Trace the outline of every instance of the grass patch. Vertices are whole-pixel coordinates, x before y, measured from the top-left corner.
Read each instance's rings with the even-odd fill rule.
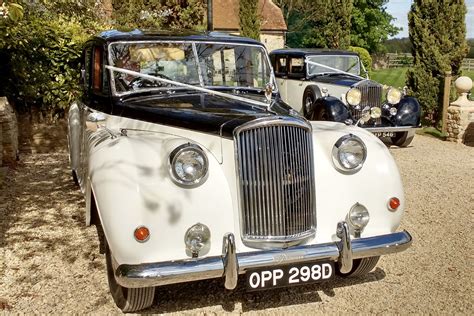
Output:
[[[462,76],[466,76],[472,78],[470,79],[474,81],[474,71],[472,71],[462,70]]]
[[[442,140],[446,140],[447,136],[447,134],[444,134],[439,130],[433,127],[425,127],[421,129],[417,129],[416,134],[433,136],[434,137]]]
[[[405,81],[406,75],[408,68],[406,67],[399,68],[395,68],[372,70],[370,78],[375,81],[385,85],[392,86],[398,88],[403,88],[405,85]]]

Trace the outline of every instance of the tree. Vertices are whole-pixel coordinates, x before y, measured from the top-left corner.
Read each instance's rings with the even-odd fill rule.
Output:
[[[258,0],[239,0],[239,14],[240,34],[245,37],[254,38],[252,39],[260,40],[260,18],[258,14]]]
[[[466,39],[466,28],[465,23],[466,7],[463,0],[447,0],[433,1],[415,0],[411,7],[409,15],[409,34],[413,47],[414,67],[407,72],[407,84],[410,90],[418,99],[424,112],[425,118],[432,124],[437,124],[441,120],[444,76],[446,71],[451,71],[454,77],[460,74],[462,61],[467,54],[468,50]]]
[[[386,10],[385,7],[389,0],[354,0],[351,21],[351,45],[366,48],[371,54],[385,52],[383,43],[387,40],[389,36],[393,36],[399,33],[402,29],[391,24],[394,19]]]
[[[282,9],[289,31],[287,38],[287,44],[292,47],[322,47],[346,49],[350,44],[350,19],[353,0],[276,0],[275,2]]]

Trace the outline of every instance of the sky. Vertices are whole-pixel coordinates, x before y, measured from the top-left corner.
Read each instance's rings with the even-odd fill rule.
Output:
[[[393,21],[395,26],[404,28],[403,30],[394,37],[399,38],[408,37],[408,18],[407,16],[411,6],[412,0],[389,0],[387,6],[387,12],[391,14],[397,20]],[[467,38],[474,38],[474,0],[465,0],[467,8],[466,21]]]

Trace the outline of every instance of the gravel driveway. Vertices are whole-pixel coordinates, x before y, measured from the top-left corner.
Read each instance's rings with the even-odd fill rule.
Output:
[[[407,201],[407,211],[402,224],[414,237],[414,245],[405,252],[383,257],[374,271],[364,278],[349,280],[336,278],[333,282],[299,288],[280,289],[259,293],[246,293],[242,282],[234,292],[225,291],[221,280],[196,282],[191,284],[165,286],[157,289],[154,305],[145,312],[162,313],[213,314],[226,312],[237,313],[286,314],[291,313],[306,314],[348,312],[377,313],[390,312],[403,313],[473,313],[473,256],[472,233],[474,206],[474,148],[417,135],[411,147],[402,149],[392,147],[391,151],[398,163],[404,182]],[[66,151],[52,154],[33,154],[22,156],[19,166],[8,174],[0,188],[0,311],[47,313],[71,312],[76,313],[119,313],[108,292],[104,256],[99,254],[95,227],[84,227],[83,198],[71,180]]]

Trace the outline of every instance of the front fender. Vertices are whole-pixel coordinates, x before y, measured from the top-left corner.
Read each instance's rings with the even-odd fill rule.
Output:
[[[318,243],[339,240],[334,231],[338,221],[347,220],[347,215],[352,206],[356,203],[365,204],[370,214],[370,222],[362,232],[361,237],[367,237],[387,234],[395,231],[399,225],[405,208],[404,192],[400,175],[394,159],[384,144],[371,133],[361,128],[332,122],[311,122],[313,127],[313,139],[315,164],[317,224]],[[367,158],[362,168],[356,174],[343,174],[334,168],[332,153],[332,148],[339,138],[348,134],[352,134],[360,137],[367,147]],[[387,206],[391,197],[398,197],[402,203],[396,212],[390,211]]]
[[[343,123],[345,120],[351,119],[351,115],[349,111],[345,105],[340,99],[330,96],[325,96],[327,97],[320,98],[316,100],[313,106],[313,112],[316,113],[322,108],[324,108],[327,114],[330,121],[339,122]]]
[[[223,216],[223,210],[232,209],[232,201],[228,184],[218,161],[205,147],[201,145],[209,159],[209,176],[201,186],[191,189],[181,187],[172,182],[169,173],[169,155],[176,147],[193,140],[167,134],[143,132],[129,132],[127,136],[119,136],[113,139],[108,136],[106,140],[91,142],[89,162],[89,180],[105,235],[116,260],[119,264],[175,260],[179,258],[190,258],[185,249],[184,236],[187,229],[198,222],[209,226],[211,233],[211,246],[206,255],[221,255],[222,237],[226,232],[233,230],[233,218]],[[134,229],[144,224],[150,231],[150,239],[142,244],[134,239]],[[216,192],[220,193],[216,199]]]
[[[416,98],[409,97],[402,98],[397,107],[397,114],[394,119],[394,126],[407,126],[418,127],[420,124],[421,108]]]

